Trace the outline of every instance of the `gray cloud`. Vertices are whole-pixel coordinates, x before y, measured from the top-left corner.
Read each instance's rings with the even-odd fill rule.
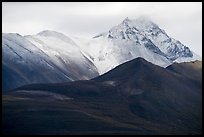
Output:
[[[48,3],[41,3],[35,2],[31,3],[21,2],[17,3],[13,2],[2,2],[2,26],[3,32],[13,32],[18,33],[22,35],[29,35],[35,34],[43,30],[49,29],[61,32],[67,35],[74,35],[84,37],[92,37],[102,32],[108,31],[112,27],[120,23],[125,17],[129,17],[131,19],[135,19],[142,15],[146,15],[156,23],[169,34],[169,35],[187,45],[191,49],[195,52],[202,56],[202,2],[189,3],[191,2],[181,3],[166,3],[159,2],[149,3],[145,2],[131,3],[118,2],[108,3],[104,2],[100,3],[88,3],[90,2],[85,3],[81,2],[77,3],[72,2],[62,3],[63,2],[57,3],[52,2]]]

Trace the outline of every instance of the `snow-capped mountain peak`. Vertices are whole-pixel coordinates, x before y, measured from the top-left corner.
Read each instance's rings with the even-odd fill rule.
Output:
[[[104,37],[105,37],[109,39],[115,40],[119,39],[122,40],[135,42],[135,45],[141,45],[145,46],[154,52],[155,52],[156,49],[156,52],[172,61],[173,61],[180,57],[182,58],[185,57],[193,57],[193,54],[191,50],[186,46],[179,41],[176,40],[167,35],[168,34],[155,23],[151,21],[148,17],[142,16],[134,20],[130,20],[128,17],[123,20],[119,25],[113,27],[106,33],[101,34],[93,38]],[[148,43],[148,47],[146,44],[143,43]]]
[[[140,37],[144,37],[146,35],[142,32],[145,31],[152,31],[150,32],[157,30],[157,31],[161,31],[162,33],[166,33],[157,26],[159,25],[157,25],[147,18],[145,17],[141,17],[135,20],[130,20],[127,16],[120,24],[111,28],[107,33],[103,33],[99,35],[94,37],[94,38],[101,37],[107,37],[111,39],[129,39],[133,40],[137,39],[138,35],[140,35]]]

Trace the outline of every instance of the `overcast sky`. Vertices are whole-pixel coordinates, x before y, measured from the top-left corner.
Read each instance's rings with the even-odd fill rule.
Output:
[[[52,30],[57,31],[63,33],[68,36],[92,37],[103,32],[107,31],[112,27],[119,24],[127,17],[131,19],[135,19],[140,16],[147,16],[154,22],[160,26],[160,28],[165,30],[167,34],[176,39],[180,41],[187,46],[193,51],[202,56],[202,2],[189,3],[191,2],[181,3],[171,3],[163,2],[165,3],[157,2],[152,3],[150,2],[141,3],[143,2],[126,3],[122,2],[107,2],[109,3],[103,2],[99,3],[89,2],[84,3],[80,2],[75,3],[68,2],[66,3],[62,2],[56,3],[52,2],[48,3],[37,2],[31,3],[21,2],[17,3],[13,2],[2,2],[2,31],[5,33],[9,33],[13,32],[18,33],[22,35],[31,35],[36,34],[44,30]]]

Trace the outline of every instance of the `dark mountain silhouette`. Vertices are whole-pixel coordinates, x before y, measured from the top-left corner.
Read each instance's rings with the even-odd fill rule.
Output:
[[[37,84],[27,85],[8,92],[3,95],[3,133],[6,134],[152,134],[202,134],[202,86],[200,76],[202,66],[200,62],[177,64],[164,68],[154,65],[141,58],[137,58],[120,65],[105,74],[91,80],[83,81],[79,81],[57,84]],[[191,72],[186,77],[185,72]]]

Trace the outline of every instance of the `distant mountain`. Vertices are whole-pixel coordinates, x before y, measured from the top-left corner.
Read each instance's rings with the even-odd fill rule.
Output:
[[[176,40],[167,35],[168,34],[157,25],[147,18],[145,17],[141,17],[135,20],[131,20],[127,18],[121,22],[123,23],[113,27],[107,32],[98,35],[94,37],[94,40],[88,42],[87,45],[81,45],[81,48],[87,52],[95,58],[94,62],[99,71],[100,75],[110,70],[118,65],[137,57],[141,57],[154,64],[164,67],[168,66],[174,62],[187,62],[197,60],[201,60],[201,58],[193,52],[186,46],[179,41]],[[90,49],[97,47],[93,54]],[[106,64],[106,65],[101,67],[101,64]],[[87,51],[87,47],[91,48]],[[95,54],[96,51],[99,54]]]
[[[74,37],[68,37],[61,33],[54,31],[46,30],[34,35],[22,36],[18,34],[6,33],[2,33],[2,45],[3,61],[2,59],[3,86],[2,90],[5,91],[27,84],[38,83],[55,83],[90,79],[96,77],[105,73],[121,64],[138,57],[141,57],[154,64],[159,66],[166,67],[176,62],[186,62],[198,60],[201,60],[201,58],[180,42],[168,36],[164,30],[160,29],[158,25],[157,25],[147,18],[141,17],[135,20],[131,20],[127,18],[118,25],[112,28],[107,32],[101,34],[90,39],[85,39]]]
[[[78,80],[83,80],[92,78],[99,75],[96,68],[93,63],[88,60],[80,51],[74,42],[63,34],[51,31],[45,31],[33,36],[28,36],[24,37],[18,34],[10,33],[7,34],[5,33],[2,34],[2,80],[3,84],[2,89],[3,91],[12,89],[26,84],[37,83],[55,83]]]
[[[202,134],[202,85],[200,77],[202,64],[198,61],[188,63],[174,64],[166,68],[155,65],[139,57],[118,66],[105,74],[90,80],[83,81],[79,81],[57,84],[37,84],[29,85],[18,88],[3,95],[3,133],[6,134],[143,134],[153,135],[158,134]],[[188,76],[183,74],[188,71]],[[182,70],[184,73],[180,73]]]

